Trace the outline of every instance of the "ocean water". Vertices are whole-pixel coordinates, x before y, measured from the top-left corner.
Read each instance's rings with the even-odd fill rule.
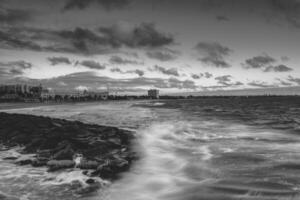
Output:
[[[7,155],[16,154],[16,150],[4,151],[0,152],[0,192],[12,198],[26,200],[41,199],[128,200],[293,200],[300,200],[300,97],[255,97],[250,98],[206,98],[193,100],[124,101],[75,104],[7,110],[6,112],[23,113],[48,116],[118,127],[133,130],[136,135],[135,147],[141,158],[134,163],[129,172],[122,174],[122,178],[112,183],[99,180],[103,186],[95,192],[88,194],[77,194],[75,183],[79,182],[83,184],[87,177],[83,176],[80,171],[74,170],[52,173],[47,173],[45,168],[35,168],[19,166],[1,159]]]

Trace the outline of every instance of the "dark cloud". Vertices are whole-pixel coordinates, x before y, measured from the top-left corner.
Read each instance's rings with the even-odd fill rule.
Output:
[[[281,64],[281,65],[274,66],[270,66],[264,69],[264,72],[288,72],[293,70],[293,69]]]
[[[141,65],[145,64],[143,62],[139,62],[135,60],[131,60],[123,58],[119,56],[112,56],[110,59],[110,63],[114,64],[125,65],[129,64],[134,65]]]
[[[23,49],[27,49],[31,50],[38,51],[42,50],[41,46],[29,40],[20,39],[13,34],[12,34],[8,32],[2,31],[0,29],[0,47],[3,48]]]
[[[108,48],[106,47],[109,46],[116,46],[105,38],[99,35],[93,31],[88,29],[81,28],[77,28],[73,30],[67,30],[59,31],[58,30],[57,35],[67,41],[70,41],[74,50],[75,51],[83,53],[93,53],[101,51],[103,51]]]
[[[281,61],[285,62],[290,60],[291,59],[287,56],[281,56]]]
[[[174,60],[178,57],[179,53],[178,51],[173,50],[165,48],[166,49],[152,51],[148,51],[146,54],[149,58],[154,59],[161,61],[167,61]]]
[[[222,84],[221,85],[226,87],[239,86],[244,85],[243,83],[238,81],[236,82],[232,82],[232,76],[230,75],[226,75],[222,76],[219,76],[214,79],[218,81],[218,84]]]
[[[284,16],[287,21],[288,22],[292,25],[297,28],[300,28],[300,1],[298,0],[272,0],[271,2],[274,8],[274,10],[278,12]]]
[[[219,76],[214,79],[217,80],[219,84],[226,85],[230,82],[231,82],[231,80],[232,76],[230,75],[226,75],[222,76]]]
[[[243,63],[244,68],[248,69],[252,68],[256,69],[263,68],[275,62],[277,60],[273,58],[266,54],[262,55],[256,56],[246,60],[244,64]]]
[[[296,78],[292,76],[289,76],[287,80],[291,82],[296,83],[298,85],[300,85],[300,78]]]
[[[78,9],[84,9],[91,5],[89,4],[96,3],[101,6],[105,9],[107,10],[120,9],[127,6],[130,2],[129,0],[68,0],[65,5],[64,8],[64,10]]]
[[[113,68],[109,71],[113,72],[117,72],[122,73],[124,72],[119,68]]]
[[[208,72],[205,72],[204,75],[205,78],[210,78],[214,75]]]
[[[202,74],[191,74],[191,77],[194,79],[200,79],[202,76]]]
[[[95,69],[102,70],[106,68],[106,66],[97,62],[96,62],[92,60],[83,60],[85,61],[81,61],[80,64],[86,67],[91,69]]]
[[[51,57],[47,58],[48,60],[51,64],[51,65],[66,64],[71,64],[71,60],[70,62],[69,58],[65,57],[60,56],[62,57]]]
[[[127,24],[117,24],[113,26],[109,27],[103,27],[99,28],[99,31],[107,41],[109,41],[111,45],[116,47],[120,46],[135,47],[150,47],[152,48],[165,46],[173,43],[174,41],[173,37],[169,34],[161,33],[163,32],[158,31],[153,23],[143,23],[134,27]]]
[[[230,55],[233,50],[216,42],[211,42],[213,43],[207,42],[199,42],[195,47],[195,48],[200,54],[203,57],[199,58],[199,60],[206,64],[211,65],[217,67],[223,68],[227,68],[231,66],[230,64],[226,62],[224,57]]]
[[[21,60],[20,61],[2,62],[0,62],[0,77],[3,78],[10,78],[15,76],[22,75],[24,74],[24,70],[33,68],[32,67],[32,64],[28,62]]]
[[[32,64],[28,62],[21,60],[19,61],[14,61],[3,63],[5,62],[0,62],[0,67],[17,67],[21,69],[28,69],[32,68]]]
[[[267,82],[259,81],[253,81],[247,84],[250,86],[254,86],[256,87],[265,88],[276,87],[278,85],[271,84],[265,83]]]
[[[122,24],[118,24],[110,27],[102,27],[97,31],[85,28],[78,27],[72,30],[57,30],[43,29],[24,27],[5,27],[0,30],[0,47],[10,49],[24,49],[36,51],[62,52],[88,54],[101,54],[114,52],[123,46],[131,48],[157,48],[172,44],[174,40],[172,36],[158,31],[152,23],[143,23],[137,26],[132,26],[126,27]]]
[[[179,76],[179,73],[177,69],[175,68],[167,68],[169,69],[156,65],[154,67],[149,70],[156,71],[160,72],[166,75]]]
[[[206,78],[211,78],[213,75],[211,73],[207,72],[203,73],[197,74],[191,74],[191,77],[194,79],[199,79],[203,77]]]
[[[19,22],[23,22],[28,20],[31,19],[31,12],[26,10],[12,9],[8,9],[1,7],[0,8],[0,23],[13,24]]]
[[[135,70],[128,70],[127,73],[134,73],[140,76],[143,76],[144,75],[144,71],[142,70],[137,69]]]
[[[282,80],[278,78],[275,80],[278,80],[280,83],[280,85],[285,86],[291,86],[292,84],[293,83]]]
[[[123,74],[136,74],[141,77],[142,76],[144,75],[144,71],[142,70],[137,69],[135,70],[131,70],[123,71],[119,68],[113,68],[109,71],[113,72],[117,72]]]
[[[229,18],[227,16],[219,15],[215,17],[217,18],[216,19],[219,21],[229,21]]]
[[[169,88],[186,89],[194,89],[194,90],[198,87],[196,86],[194,81],[188,80],[181,81],[175,78],[169,78],[167,83],[166,84],[161,86],[157,86],[159,89],[159,87],[164,88]]]

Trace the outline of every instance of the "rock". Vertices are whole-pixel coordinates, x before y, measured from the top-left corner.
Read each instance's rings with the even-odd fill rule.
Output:
[[[59,151],[55,154],[53,155],[53,159],[58,160],[68,160],[73,159],[74,151],[69,144],[68,146],[67,146],[63,149]]]
[[[90,178],[85,181],[87,184],[94,184],[96,181],[94,179]]]
[[[27,165],[32,164],[32,159],[19,159],[21,160],[17,160],[15,163],[19,165]]]
[[[82,160],[77,166],[78,168],[83,169],[97,169],[97,168],[99,164],[98,162],[94,161]]]
[[[93,183],[95,184],[90,184],[89,186],[81,188],[76,190],[76,193],[82,195],[86,195],[94,192],[98,190],[101,186],[99,183]]]
[[[10,156],[8,157],[3,158],[3,160],[17,160],[18,158],[19,157]]]
[[[40,158],[36,159],[32,160],[31,166],[32,165],[34,167],[38,167],[47,165],[48,159],[46,158]]]
[[[47,162],[47,166],[49,167],[49,171],[54,171],[62,169],[71,168],[73,168],[75,166],[75,162],[71,160],[51,160]]]
[[[24,147],[23,154],[34,154],[30,157],[22,154],[21,158],[7,157],[6,159],[11,160],[15,160],[16,164],[23,165],[30,164],[35,167],[44,166],[48,166],[50,172],[61,169],[73,168],[75,164],[81,169],[90,169],[95,171],[85,171],[84,174],[89,175],[101,176],[102,178],[113,179],[120,173],[129,169],[132,160],[137,158],[130,147],[133,133],[113,127],[86,124],[78,121],[71,121],[60,119],[55,119],[47,117],[19,114],[0,113],[0,150],[6,150],[18,146]],[[75,159],[75,154],[80,154],[82,159]],[[76,164],[73,159],[77,162]],[[109,162],[104,162],[106,160]]]
[[[84,170],[83,172],[82,170],[82,174],[88,176],[89,172],[88,170]]]

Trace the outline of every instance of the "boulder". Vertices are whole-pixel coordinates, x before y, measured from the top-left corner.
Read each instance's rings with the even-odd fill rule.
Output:
[[[19,159],[18,161],[17,159],[15,163],[19,165],[28,165],[32,164],[32,159]]]
[[[85,181],[87,184],[94,184],[96,181],[94,179],[90,178]]]
[[[83,169],[97,169],[97,168],[99,164],[97,161],[82,160],[77,166],[78,168]]]
[[[73,156],[75,152],[74,151],[71,147],[72,146],[68,145],[67,146],[53,155],[53,159],[58,160],[69,160],[73,159]]]
[[[56,171],[61,169],[72,168],[75,166],[75,162],[72,160],[51,160],[47,162],[47,165],[49,169],[49,171]]]

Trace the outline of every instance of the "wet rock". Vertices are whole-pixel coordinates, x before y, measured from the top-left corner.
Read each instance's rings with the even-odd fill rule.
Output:
[[[31,166],[32,165],[34,167],[39,167],[47,165],[48,159],[46,158],[38,158],[40,159],[36,159],[32,160]]]
[[[19,165],[28,165],[32,164],[32,159],[19,159],[21,160],[17,160],[15,163]]]
[[[76,190],[76,193],[80,195],[85,195],[95,192],[100,188],[101,188],[101,187],[100,183],[94,182],[96,183],[91,184],[86,187],[81,188]]]
[[[17,160],[19,158],[14,156],[11,156],[3,158],[3,160]]]
[[[90,178],[85,181],[87,184],[94,184],[96,181],[94,179]]]
[[[81,169],[87,169],[95,171],[91,171],[84,172],[86,175],[101,176],[102,178],[113,179],[120,173],[128,170],[131,163],[136,157],[131,148],[131,140],[134,138],[132,132],[112,127],[101,126],[92,124],[87,124],[77,121],[70,121],[45,117],[29,115],[0,113],[0,149],[7,150],[13,147],[20,146],[24,147],[22,154],[32,154],[36,156],[24,159],[6,158],[13,160],[20,165],[25,165],[30,164],[35,167],[46,166],[52,171],[71,168],[75,166]],[[81,159],[75,159],[77,154],[81,154]],[[72,160],[76,160],[76,163]]]
[[[97,169],[97,168],[99,164],[97,161],[92,161],[84,160],[82,161],[81,161],[77,167],[81,169]]]
[[[47,165],[49,169],[49,171],[56,171],[62,169],[73,168],[75,166],[75,162],[72,160],[51,160],[47,162]]]
[[[68,146],[67,146],[63,149],[59,151],[55,154],[53,155],[53,159],[58,160],[70,160],[72,159],[75,152],[74,151],[69,144]]]

